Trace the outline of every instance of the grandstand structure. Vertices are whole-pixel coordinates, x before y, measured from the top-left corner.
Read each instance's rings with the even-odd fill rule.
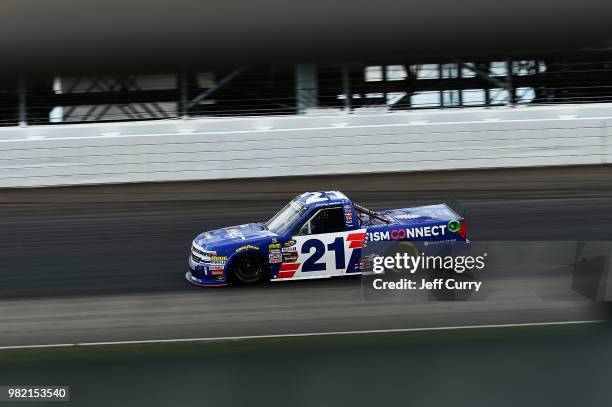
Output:
[[[104,122],[209,117],[228,117],[384,112],[424,109],[527,105],[612,102],[612,50],[602,49],[540,56],[526,55],[509,55],[505,58],[432,60],[397,57],[329,64],[298,64],[274,66],[248,65],[210,70],[195,70],[183,69],[176,72],[107,74],[100,72],[96,75],[25,75],[0,82],[0,126],[52,125],[62,123]]]

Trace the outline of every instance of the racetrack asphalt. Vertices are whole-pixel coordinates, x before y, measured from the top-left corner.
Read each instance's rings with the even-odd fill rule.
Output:
[[[203,288],[189,285],[184,278],[191,239],[202,230],[268,219],[293,196],[304,191],[340,189],[356,201],[375,210],[439,202],[451,195],[465,206],[470,238],[475,241],[496,240],[539,241],[612,240],[612,166],[579,166],[573,167],[310,177],[290,177],[262,179],[7,190],[0,190],[0,346],[203,337],[215,337],[467,325],[606,319],[607,306],[590,301],[577,293],[543,301],[540,294],[568,275],[507,278],[496,282],[496,294],[480,301],[431,301],[411,303],[390,301],[364,301],[359,278],[266,284],[253,287]]]

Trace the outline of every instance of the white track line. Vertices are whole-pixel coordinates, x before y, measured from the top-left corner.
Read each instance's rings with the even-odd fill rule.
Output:
[[[284,338],[306,337],[319,336],[332,336],[362,334],[395,333],[408,332],[451,330],[491,328],[525,327],[536,326],[543,326],[600,323],[608,321],[603,320],[585,320],[583,321],[571,321],[528,323],[504,324],[462,326],[431,327],[427,328],[407,328],[353,331],[301,333],[242,336],[218,337],[190,338],[141,340],[125,341],[93,342],[31,345],[1,346],[0,350],[19,349],[51,348],[60,347],[73,347],[119,345],[142,344],[167,343],[197,342],[227,341]]]

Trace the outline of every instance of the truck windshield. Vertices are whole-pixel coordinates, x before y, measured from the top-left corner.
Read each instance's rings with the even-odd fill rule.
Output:
[[[265,224],[266,228],[278,234],[283,234],[292,227],[305,211],[306,207],[295,200],[293,200],[275,215]]]

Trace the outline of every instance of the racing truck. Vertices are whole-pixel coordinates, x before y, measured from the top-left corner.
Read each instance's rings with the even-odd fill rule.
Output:
[[[232,283],[254,283],[262,281],[280,281],[325,278],[360,274],[363,270],[363,250],[369,245],[399,242],[420,242],[426,245],[441,247],[456,243],[468,243],[465,219],[447,204],[440,204],[375,212],[350,200],[346,195],[338,191],[320,192],[307,192],[297,196],[267,222],[251,223],[208,231],[200,234],[193,240],[188,262],[190,267],[185,276],[190,283],[203,286],[220,286]]]

